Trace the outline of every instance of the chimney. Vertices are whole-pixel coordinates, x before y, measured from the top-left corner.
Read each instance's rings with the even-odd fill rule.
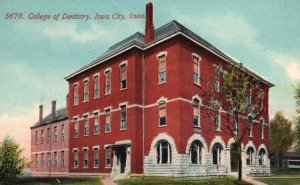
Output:
[[[43,118],[43,105],[40,105],[39,108],[39,123],[41,123]]]
[[[154,6],[152,2],[151,2],[146,5],[146,19],[145,36],[145,42],[148,43],[152,41],[155,37],[154,28],[154,19],[153,15],[154,11],[153,6]]]
[[[54,121],[56,116],[56,100],[53,100],[52,103],[52,113],[51,111],[52,117],[52,121]]]

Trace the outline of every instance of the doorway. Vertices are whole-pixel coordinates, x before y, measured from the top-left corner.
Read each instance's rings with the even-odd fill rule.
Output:
[[[234,143],[230,145],[230,158],[231,172],[237,172],[238,170],[238,147],[236,143]]]

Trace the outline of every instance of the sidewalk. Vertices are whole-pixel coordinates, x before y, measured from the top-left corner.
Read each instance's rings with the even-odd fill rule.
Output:
[[[114,182],[114,180],[110,177],[102,177],[101,180],[104,185],[116,185],[118,184]]]
[[[251,177],[249,176],[243,176],[242,180],[244,180],[244,181],[249,183],[253,185],[268,185],[262,182],[257,181]]]

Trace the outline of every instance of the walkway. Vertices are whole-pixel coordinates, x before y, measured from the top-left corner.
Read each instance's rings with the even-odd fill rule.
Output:
[[[117,185],[117,183],[115,183],[113,179],[109,176],[102,176],[100,182],[101,180],[103,184],[106,185]]]
[[[249,176],[243,176],[242,180],[244,180],[244,181],[249,183],[253,185],[268,185],[262,182],[257,181],[251,177]]]

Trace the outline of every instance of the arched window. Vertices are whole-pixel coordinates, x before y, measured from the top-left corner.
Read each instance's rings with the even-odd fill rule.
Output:
[[[253,135],[253,118],[250,114],[248,117],[248,127],[249,137],[252,137]]]
[[[193,100],[193,104],[194,120],[194,127],[200,127],[200,103],[199,99],[195,98]]]
[[[190,147],[190,155],[191,163],[194,164],[201,164],[202,154],[202,150],[203,146],[201,142],[197,140],[193,141]]]
[[[254,163],[254,157],[255,157],[254,153],[254,149],[251,147],[248,148],[246,154],[247,152],[247,165],[255,164]]]
[[[259,165],[264,165],[265,163],[266,152],[265,149],[261,148],[263,149],[260,149],[259,154]]]
[[[157,148],[157,164],[170,164],[172,161],[172,157],[171,159],[172,154],[171,147],[168,141],[164,140],[160,140],[157,145],[156,150]]]
[[[221,165],[219,164],[221,164],[221,159],[223,148],[221,144],[220,143],[216,143],[216,145],[215,143],[212,149],[213,159],[213,164]]]
[[[264,120],[262,119],[260,119],[261,133],[261,139],[264,139]]]

